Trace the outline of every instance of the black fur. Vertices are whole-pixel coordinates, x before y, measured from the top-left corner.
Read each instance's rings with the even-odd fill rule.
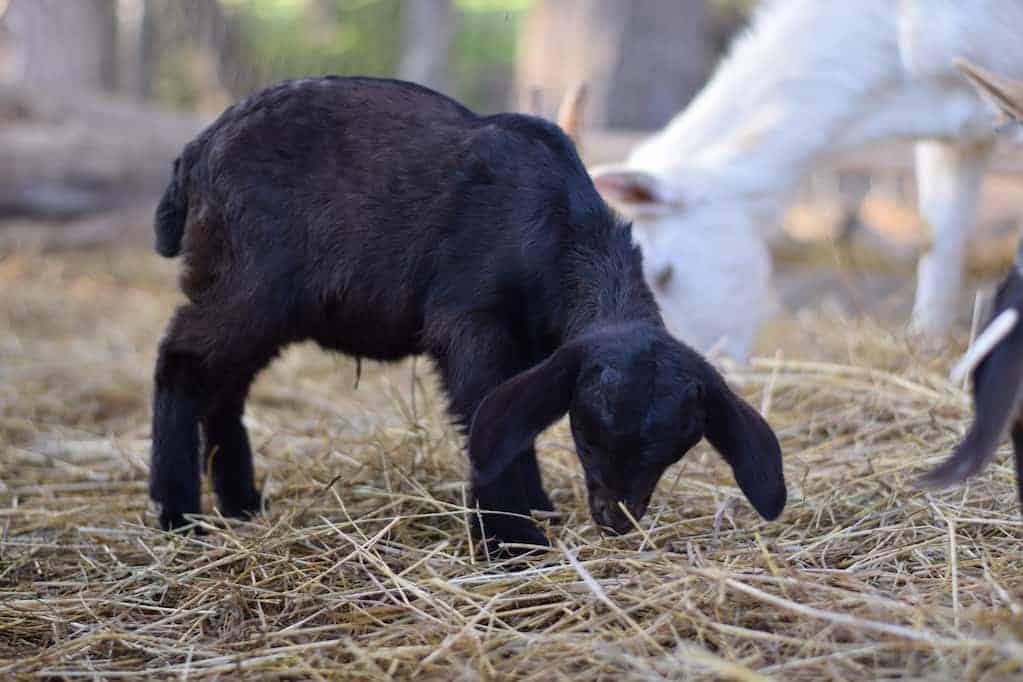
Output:
[[[730,391],[711,366],[665,331],[629,231],[601,201],[569,139],[553,124],[523,115],[477,116],[454,101],[419,86],[390,80],[329,77],[282,83],[230,108],[184,150],[157,218],[158,249],[166,254],[184,251],[182,289],[191,301],[178,310],[163,339],[157,366],[151,495],[161,504],[164,527],[178,526],[199,509],[199,426],[223,514],[242,515],[258,510],[249,446],[240,419],[252,378],[288,343],[311,338],[327,349],[387,361],[424,353],[436,361],[454,419],[469,432],[475,499],[485,513],[483,534],[508,542],[546,544],[546,537],[528,518],[530,509],[552,509],[540,480],[533,443],[536,434],[569,411],[597,522],[620,531],[629,527],[618,500],[641,518],[659,475],[706,433],[734,467],[743,490],[766,518],[778,516],[786,500],[778,443],[766,422]]]
[[[179,255],[181,248],[181,243],[187,218],[187,199],[184,194],[178,179],[180,160],[175,160],[173,167],[172,177],[157,207],[155,221],[155,251],[165,257],[173,257]]]
[[[987,466],[1007,432],[1011,431],[1017,470],[1017,489],[1023,502],[1023,391],[1023,322],[1018,324],[976,367],[971,374],[973,395],[974,420],[965,437],[951,456],[921,479],[920,484],[926,487],[939,488],[962,482],[979,473]],[[1016,262],[1000,284],[986,325],[1010,308],[1023,316],[1023,251],[1019,252]]]

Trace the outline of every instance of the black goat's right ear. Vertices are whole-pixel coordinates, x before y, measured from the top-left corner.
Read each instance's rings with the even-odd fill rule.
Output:
[[[539,434],[567,412],[573,396],[579,371],[583,346],[577,342],[562,347],[546,360],[506,381],[490,392],[479,405],[471,423],[468,447],[474,482],[477,486],[489,485],[522,454]]]
[[[768,521],[778,517],[784,508],[787,498],[787,491],[783,473],[781,449],[775,433],[759,413],[729,388],[722,377],[710,368],[711,374],[705,384],[707,419],[705,437],[730,465],[738,485],[758,513]]]

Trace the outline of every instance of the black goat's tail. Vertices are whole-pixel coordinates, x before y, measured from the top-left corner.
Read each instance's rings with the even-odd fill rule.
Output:
[[[177,256],[180,252],[187,217],[188,203],[183,184],[179,178],[180,159],[174,162],[174,170],[172,178],[163,195],[156,210],[154,226],[155,236],[155,249],[157,253],[165,257],[170,258]]]

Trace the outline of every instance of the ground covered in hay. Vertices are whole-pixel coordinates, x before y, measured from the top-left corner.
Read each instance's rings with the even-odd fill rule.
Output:
[[[465,516],[465,463],[427,363],[366,367],[356,390],[354,363],[307,346],[292,348],[257,382],[246,418],[270,511],[250,523],[226,524],[217,517],[207,490],[206,536],[183,537],[159,532],[146,494],[150,377],[156,341],[176,301],[173,264],[134,250],[73,255],[0,255],[0,676],[104,676],[483,679],[878,679],[1013,679],[1023,672],[1023,528],[1010,460],[1003,453],[982,477],[959,489],[932,495],[913,488],[914,477],[949,453],[969,422],[969,396],[944,378],[954,353],[922,351],[898,333],[899,325],[850,318],[826,300],[773,324],[752,367],[728,372],[732,382],[767,413],[785,448],[790,504],[779,522],[762,522],[743,499],[723,462],[703,444],[667,473],[639,530],[623,538],[603,538],[589,522],[581,477],[564,423],[543,436],[540,451],[546,482],[564,522],[549,527],[554,550],[515,568],[475,558]],[[904,308],[905,286],[893,294]]]

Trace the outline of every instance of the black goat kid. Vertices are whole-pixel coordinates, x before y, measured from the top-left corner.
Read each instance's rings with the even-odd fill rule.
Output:
[[[184,149],[156,215],[156,245],[164,256],[185,255],[182,289],[190,301],[178,309],[161,344],[155,375],[151,496],[162,505],[161,524],[175,528],[200,509],[200,444],[209,465],[222,514],[239,517],[259,510],[249,444],[241,419],[250,382],[284,345],[306,339],[353,356],[388,361],[423,353],[435,359],[456,422],[468,429],[474,498],[483,513],[483,535],[508,543],[548,544],[528,512],[553,509],[542,487],[533,440],[568,411],[596,522],[620,532],[631,526],[619,503],[640,519],[660,475],[705,435],[730,464],[743,491],[761,514],[774,519],[786,500],[779,444],[763,418],[730,391],[715,369],[667,333],[646,283],[628,225],[621,224],[599,198],[570,140],[553,124],[523,115],[477,116],[454,101],[419,86],[388,80],[328,77],[282,83],[233,106]]]
[[[982,332],[952,372],[954,382],[962,381],[968,374],[972,379],[974,415],[973,423],[953,455],[921,479],[921,484],[927,487],[938,488],[961,482],[982,471],[993,456],[1006,432],[1010,432],[1015,457],[1018,497],[1023,504],[1023,326],[1020,322],[1023,315],[1023,240],[1018,245],[1015,263],[1003,279],[996,293],[992,312]],[[956,65],[1008,127],[1006,131],[1019,130],[1023,124],[1023,81],[1013,80],[993,73],[965,59],[959,59]]]
[[[1015,263],[998,287],[990,316],[983,331],[955,371],[957,382],[965,377],[958,375],[967,371],[972,379],[974,420],[962,441],[951,456],[921,479],[920,484],[930,488],[941,488],[962,482],[982,471],[994,455],[1005,433],[1010,433],[1014,451],[1019,499],[1023,503],[1023,324],[1019,323],[1023,308],[1023,242],[1021,242]]]

